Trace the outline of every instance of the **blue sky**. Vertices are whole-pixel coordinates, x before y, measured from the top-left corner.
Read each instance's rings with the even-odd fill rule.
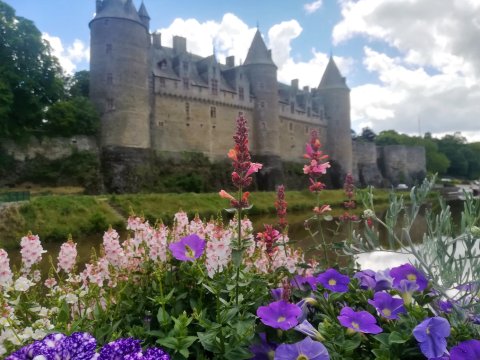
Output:
[[[220,1],[204,0],[144,0],[151,17],[151,31],[160,31],[167,47],[172,35],[187,36],[189,51],[203,55],[211,55],[214,45],[220,62],[228,55],[235,55],[237,62],[243,59],[258,23],[267,44],[272,49],[275,62],[279,67],[279,79],[284,83],[298,77],[301,85],[317,86],[331,50],[351,89],[352,115],[352,127],[358,131],[367,125],[377,131],[391,129],[410,134],[418,134],[419,124],[422,132],[428,131],[438,136],[459,131],[471,141],[480,141],[480,44],[480,0],[443,0],[440,7],[438,0],[276,0],[224,0]],[[3,0],[16,9],[18,15],[31,19],[51,44],[65,69],[71,72],[88,68],[89,33],[88,24],[95,11],[95,0]],[[141,0],[133,0],[138,7]]]

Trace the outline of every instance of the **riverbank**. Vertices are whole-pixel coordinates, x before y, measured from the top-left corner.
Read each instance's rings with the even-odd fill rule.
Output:
[[[0,248],[15,248],[19,246],[20,238],[29,231],[40,236],[43,242],[64,242],[70,234],[75,238],[93,234],[99,234],[106,230],[110,225],[117,229],[125,229],[125,219],[132,213],[143,216],[152,223],[159,221],[170,224],[174,214],[180,210],[187,212],[190,217],[197,214],[202,218],[207,218],[219,216],[226,218],[229,214],[218,209],[229,208],[229,202],[219,197],[217,193],[151,194],[108,195],[97,196],[81,195],[43,195],[39,194],[33,194],[29,202],[10,204],[4,204],[0,209]],[[307,191],[288,191],[286,195],[289,212],[303,212],[308,211],[316,205],[314,195]],[[250,199],[254,206],[248,213],[252,215],[270,214],[275,212],[274,202],[276,197],[274,192],[256,192],[251,194]],[[342,190],[326,190],[321,193],[321,203],[331,205],[333,217],[343,214],[343,202],[345,197]],[[388,191],[376,189],[374,193],[376,205],[385,207],[388,203]],[[361,212],[360,207],[356,212]]]

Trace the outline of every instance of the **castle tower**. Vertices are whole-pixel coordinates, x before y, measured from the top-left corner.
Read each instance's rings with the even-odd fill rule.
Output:
[[[277,68],[272,59],[271,52],[267,48],[258,29],[250,47],[245,61],[243,65],[250,83],[250,92],[255,98],[255,102],[252,121],[253,135],[252,153],[254,154],[256,161],[262,162],[264,166],[261,173],[257,177],[257,181],[258,185],[261,190],[274,190],[276,186],[281,183],[283,174],[280,155],[279,118],[278,102],[279,104],[277,74]]]
[[[96,0],[96,15],[89,25],[91,33],[90,80],[90,98],[101,116],[101,130],[100,143],[102,150],[102,161],[105,185],[109,191],[118,192],[139,191],[133,186],[138,182],[127,175],[133,173],[132,168],[145,164],[151,153],[150,123],[149,70],[149,57],[150,37],[148,25],[149,18],[143,3],[140,15],[131,0]]]
[[[346,84],[346,79],[342,77],[338,68],[331,56],[318,88],[318,93],[324,106],[325,114],[327,121],[327,142],[326,147],[331,159],[339,166],[338,173],[339,178],[338,181],[342,184],[345,175],[352,172],[352,146],[351,131],[350,108],[350,90]]]
[[[150,38],[148,26],[149,18],[145,8],[142,4],[140,17],[131,0],[96,0],[96,15],[89,25],[91,34],[90,81],[90,96],[101,117],[101,148],[108,148],[119,147],[145,149],[150,148],[150,137],[148,71],[148,57],[150,42]]]

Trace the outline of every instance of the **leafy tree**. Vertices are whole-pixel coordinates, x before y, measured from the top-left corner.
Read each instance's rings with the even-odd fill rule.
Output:
[[[377,136],[373,130],[367,127],[366,127],[362,129],[362,131],[361,138],[365,141],[371,142],[375,141],[376,136]]]
[[[77,72],[72,76],[67,79],[67,84],[69,95],[72,97],[82,97],[89,98],[89,92],[90,72],[87,70],[83,70]]]
[[[50,107],[46,114],[46,122],[44,126],[45,130],[51,135],[62,136],[71,136],[79,134],[88,135],[92,135],[96,134],[99,128],[99,117],[91,102],[86,97],[76,97],[66,100],[57,102]]]
[[[51,53],[50,45],[42,39],[41,34],[32,21],[16,16],[13,8],[0,0],[0,136],[11,137],[20,137],[29,131],[41,129],[45,109],[63,96],[64,92],[62,72],[57,60]]]

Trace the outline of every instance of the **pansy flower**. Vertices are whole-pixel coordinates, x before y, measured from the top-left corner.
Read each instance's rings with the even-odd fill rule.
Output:
[[[295,359],[308,360],[329,360],[330,358],[327,349],[322,343],[312,340],[309,336],[303,340],[299,342],[292,344],[283,344],[279,346],[275,352],[274,360],[291,360]]]
[[[203,254],[205,247],[205,240],[201,239],[198,235],[192,234],[181,239],[180,241],[170,244],[169,248],[172,253],[173,257],[181,261],[193,261],[199,258]]]
[[[349,277],[340,273],[334,269],[329,269],[323,273],[319,274],[317,277],[318,282],[322,284],[324,288],[336,292],[346,292],[348,289],[348,285],[350,281]]]
[[[450,334],[450,324],[445,318],[439,317],[432,317],[426,319],[414,328],[413,335],[420,344],[420,348],[423,354],[429,359],[440,357],[446,352],[447,346],[446,336],[447,338]]]
[[[341,325],[350,329],[356,332],[376,334],[383,332],[382,328],[377,325],[375,317],[366,311],[361,311],[355,312],[352,308],[348,307],[344,307],[341,311],[339,316],[337,317]]]
[[[376,292],[373,300],[368,300],[368,303],[375,307],[380,315],[381,316],[387,319],[398,319],[398,314],[406,312],[404,305],[404,303],[402,299],[392,297],[390,294],[383,292]]]
[[[298,324],[297,318],[303,313],[300,307],[294,304],[289,303],[283,300],[271,302],[268,306],[260,306],[257,310],[257,315],[264,324],[274,328],[278,328],[283,330],[287,330],[292,328]]]

